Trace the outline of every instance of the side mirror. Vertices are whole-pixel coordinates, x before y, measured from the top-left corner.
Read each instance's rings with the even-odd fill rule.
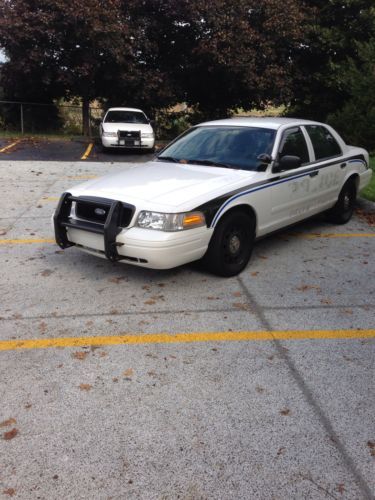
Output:
[[[284,155],[286,156],[281,157],[273,169],[273,172],[279,172],[286,171],[298,168],[302,165],[302,161],[300,157],[296,156],[288,155]]]
[[[260,154],[257,158],[257,160],[264,164],[270,164],[272,162],[272,158],[269,154],[263,153],[264,154]]]

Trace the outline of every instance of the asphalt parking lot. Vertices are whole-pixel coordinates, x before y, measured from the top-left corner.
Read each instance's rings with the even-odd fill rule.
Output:
[[[23,138],[0,138],[0,161],[8,159],[14,161],[63,161],[112,162],[142,162],[152,158],[154,154],[140,154],[134,151],[114,150],[103,152],[101,147],[98,141],[77,141],[65,139],[50,139],[34,137],[27,137]]]
[[[41,499],[371,499],[375,490],[374,358],[375,252],[374,205],[360,200],[355,217],[346,226],[332,226],[319,217],[257,243],[250,264],[239,277],[227,279],[212,276],[192,265],[166,271],[152,271],[99,259],[73,248],[62,251],[54,244],[50,218],[60,194],[73,184],[119,169],[129,168],[143,156],[117,155],[121,161],[90,157],[79,162],[86,146],[74,143],[76,155],[59,162],[41,152],[36,162],[30,156],[21,158],[22,144],[1,152],[0,247],[1,278],[0,337],[0,498]],[[2,141],[0,150],[10,143]]]

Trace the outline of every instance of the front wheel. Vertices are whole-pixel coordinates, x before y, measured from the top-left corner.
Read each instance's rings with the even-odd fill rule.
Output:
[[[255,234],[255,220],[241,211],[234,211],[223,216],[214,232],[203,260],[205,267],[210,271],[218,276],[229,277],[239,274],[246,266],[250,258],[252,252]]]
[[[348,181],[343,187],[339,195],[338,199],[336,203],[327,213],[327,217],[329,221],[338,224],[344,224],[348,222],[351,218],[353,214],[355,205],[356,197],[356,184],[352,181]]]

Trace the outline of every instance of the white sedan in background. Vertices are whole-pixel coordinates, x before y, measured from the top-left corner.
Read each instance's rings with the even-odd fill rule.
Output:
[[[256,239],[324,211],[333,223],[342,224],[348,222],[352,215],[357,194],[370,181],[369,156],[365,149],[346,145],[339,135],[329,126],[321,123],[297,119],[275,118],[235,118],[203,123],[188,130],[169,145],[151,162],[78,185],[62,195],[54,216],[56,241],[60,247],[65,248],[73,245],[93,254],[139,266],[158,269],[168,269],[202,258],[209,271],[222,276],[232,276],[241,272],[247,265]]]
[[[154,150],[155,142],[155,135],[152,127],[150,121],[142,110],[134,108],[117,107],[108,109],[100,125],[100,135],[103,149],[114,148],[123,148],[152,151]]]

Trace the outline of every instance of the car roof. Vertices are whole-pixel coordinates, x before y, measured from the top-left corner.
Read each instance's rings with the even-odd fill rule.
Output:
[[[107,112],[112,111],[132,111],[144,113],[141,109],[136,108],[124,107],[112,107],[107,110]]]
[[[285,125],[307,125],[316,124],[322,125],[321,123],[313,121],[294,118],[272,117],[243,117],[240,116],[231,118],[205,122],[198,125],[201,126],[213,125],[222,126],[247,126],[263,128],[274,129],[276,130],[281,127]]]

